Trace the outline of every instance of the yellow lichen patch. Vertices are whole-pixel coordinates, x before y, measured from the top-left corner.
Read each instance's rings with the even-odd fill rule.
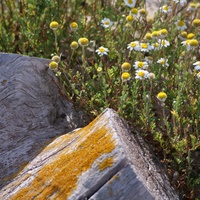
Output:
[[[98,123],[96,124],[92,123],[84,128],[80,130],[81,132],[80,138],[75,142],[79,142],[75,149],[73,151],[69,151],[70,145],[65,149],[58,154],[56,158],[50,163],[42,167],[36,176],[30,183],[26,188],[21,189],[12,196],[9,200],[18,200],[16,199],[24,200],[30,199],[34,196],[36,200],[42,199],[41,200],[49,198],[53,196],[54,199],[66,200],[72,193],[75,188],[76,188],[79,176],[91,167],[95,160],[103,154],[109,153],[115,148],[115,144],[111,134],[110,134],[108,129],[105,127],[98,127]]]
[[[101,171],[112,166],[114,162],[114,160],[111,156],[110,158],[108,158],[101,162],[98,166],[100,171]]]
[[[117,174],[113,176],[111,180],[110,179],[108,183],[111,184],[120,177],[119,176],[118,174]]]

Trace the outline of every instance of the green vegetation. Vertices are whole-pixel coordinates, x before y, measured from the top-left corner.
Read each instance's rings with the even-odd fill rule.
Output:
[[[0,17],[1,21],[0,30],[1,40],[0,51],[18,53],[33,56],[49,58],[53,59],[49,66],[59,78],[65,93],[73,103],[83,109],[93,118],[102,112],[107,107],[113,108],[135,129],[139,131],[144,138],[153,148],[164,165],[172,184],[179,192],[181,199],[200,199],[200,121],[200,50],[199,46],[200,34],[200,4],[196,0],[192,3],[182,0],[174,0],[162,5],[153,18],[149,17],[145,7],[145,1],[139,0],[134,5],[134,1],[112,0],[83,0],[46,0],[40,1],[26,0],[7,0],[0,3],[1,13]],[[133,2],[133,6],[127,4]]]

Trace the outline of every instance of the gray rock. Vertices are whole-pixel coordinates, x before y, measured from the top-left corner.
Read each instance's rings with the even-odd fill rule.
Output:
[[[9,200],[14,200],[18,199],[22,200],[33,199],[44,199],[83,200],[154,200],[178,200],[179,198],[170,185],[167,177],[162,167],[156,158],[140,136],[136,133],[132,133],[131,130],[123,120],[111,109],[106,109],[103,113],[87,126],[68,134],[59,137],[50,144],[28,165],[24,169],[12,182],[0,190],[0,199]]]
[[[64,97],[60,93],[55,83],[57,82],[56,78],[48,68],[50,60],[45,59],[33,58],[21,55],[0,53],[0,189],[8,181],[11,179],[28,163],[50,142],[57,136],[70,131],[78,127],[85,125],[82,114],[74,109],[71,103]]]

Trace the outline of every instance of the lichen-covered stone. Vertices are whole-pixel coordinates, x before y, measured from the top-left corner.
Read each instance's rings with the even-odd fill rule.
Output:
[[[31,163],[27,165],[21,173],[16,176],[14,180],[0,191],[0,199],[9,200],[19,200],[36,199],[83,200],[87,199],[94,200],[104,200],[106,199],[117,200],[121,199],[140,200],[148,199],[149,200],[157,199],[162,200],[179,199],[170,186],[166,176],[159,165],[153,161],[155,159],[146,146],[143,140],[136,134],[131,134],[130,130],[124,121],[111,109],[106,109],[103,113],[87,126],[57,138],[42,151]]]

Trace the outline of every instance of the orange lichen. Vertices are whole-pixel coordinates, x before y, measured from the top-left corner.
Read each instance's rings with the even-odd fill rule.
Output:
[[[89,169],[97,158],[104,154],[110,153],[115,147],[115,144],[111,134],[110,134],[108,129],[105,126],[101,128],[96,120],[84,128],[78,131],[79,137],[74,144],[76,147],[71,151],[72,146],[68,145],[59,153],[56,156],[52,162],[42,167],[36,176],[30,183],[27,187],[21,189],[12,196],[9,200],[22,200],[34,198],[38,200],[41,199],[41,200],[46,199],[52,197],[55,199],[66,200],[70,196],[77,185],[78,179],[81,174]],[[110,159],[106,161],[107,165],[111,165],[114,159]],[[77,138],[77,132],[76,135]],[[68,142],[68,136],[67,137]]]
[[[101,162],[98,166],[100,171],[101,171],[107,168],[112,166],[114,162],[114,160],[111,156],[110,158],[108,158]]]

